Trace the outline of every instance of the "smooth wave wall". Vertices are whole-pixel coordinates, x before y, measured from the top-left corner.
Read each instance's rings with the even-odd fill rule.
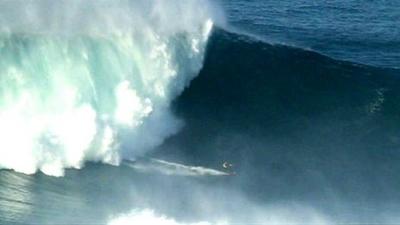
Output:
[[[209,42],[203,68],[188,88],[174,102],[174,109],[179,116],[185,118],[185,125],[181,132],[165,141],[155,157],[220,169],[225,161],[233,164],[233,170],[236,174],[232,185],[256,202],[292,201],[311,205],[328,215],[335,215],[333,221],[381,222],[387,219],[384,215],[395,214],[393,209],[399,208],[400,196],[397,190],[400,182],[397,172],[399,168],[400,98],[400,71],[335,60],[312,51],[280,45],[273,45],[245,36],[215,28]]]
[[[4,1],[0,3],[0,135],[0,167],[30,174],[38,170],[50,175],[61,176],[64,168],[81,168],[86,160],[118,164],[121,158],[121,146],[128,146],[123,154],[133,157],[159,144],[168,136],[177,132],[182,123],[169,110],[170,103],[188,84],[201,68],[206,43],[213,24],[213,18],[210,3],[201,0],[185,1],[80,1],[55,1],[39,0],[37,1]]]

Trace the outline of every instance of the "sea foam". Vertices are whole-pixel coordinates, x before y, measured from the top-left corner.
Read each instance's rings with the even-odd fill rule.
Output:
[[[49,175],[62,176],[65,168],[81,168],[85,161],[98,161],[118,165],[124,154],[131,156],[139,155],[160,144],[167,137],[177,132],[183,123],[173,115],[169,109],[171,101],[181,93],[201,68],[206,44],[214,22],[211,6],[207,1],[198,0],[184,1],[129,0],[112,1],[105,0],[99,1],[89,0],[55,1],[45,0],[27,1],[18,0],[0,2],[0,167],[30,174],[40,170]]]

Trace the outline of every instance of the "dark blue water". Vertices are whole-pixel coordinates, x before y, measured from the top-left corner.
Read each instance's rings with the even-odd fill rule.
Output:
[[[278,1],[272,0],[221,0],[223,6],[227,11],[229,23],[236,28],[255,34],[270,42],[283,43],[317,51],[335,58],[358,62],[370,65],[399,68],[400,64],[400,1],[394,0],[372,0],[368,1],[356,0],[334,0],[330,1],[314,0],[310,1],[302,0],[295,1],[289,0]]]

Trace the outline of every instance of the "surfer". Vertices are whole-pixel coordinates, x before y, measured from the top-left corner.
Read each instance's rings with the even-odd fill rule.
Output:
[[[223,162],[222,166],[224,169],[228,171],[229,175],[236,175],[236,174],[235,172],[231,172],[232,168],[233,168],[233,164],[229,163],[226,161],[224,162]]]
[[[229,169],[233,167],[233,166],[234,165],[225,161],[222,165],[224,167],[222,168]]]

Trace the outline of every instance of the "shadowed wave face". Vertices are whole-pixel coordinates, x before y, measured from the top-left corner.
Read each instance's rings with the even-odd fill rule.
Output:
[[[369,221],[381,222],[383,218],[376,215],[391,214],[400,204],[400,196],[397,191],[400,181],[398,175],[400,155],[399,149],[400,145],[400,70],[384,69],[342,61],[337,61],[314,52],[280,45],[272,45],[244,36],[217,29],[210,40],[204,65],[199,75],[175,102],[174,109],[187,122],[181,133],[168,140],[162,148],[169,149],[168,155],[177,155],[176,150],[183,151],[183,155],[197,163],[207,162],[214,167],[224,160],[229,160],[233,163],[238,174],[237,185],[255,201],[264,202],[303,200],[318,205],[331,215],[338,211],[336,220],[344,219],[348,216]]]

